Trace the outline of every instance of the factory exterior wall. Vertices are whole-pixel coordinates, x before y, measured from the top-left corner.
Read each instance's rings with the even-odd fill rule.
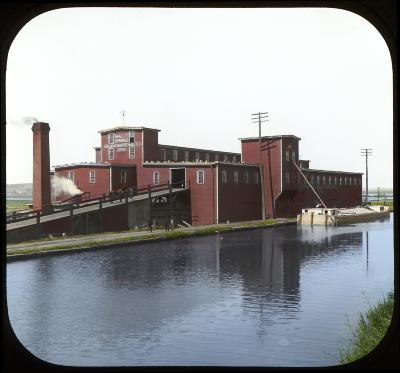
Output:
[[[158,144],[158,131],[154,130],[144,129],[141,134],[143,138],[142,142],[143,152],[143,161],[156,161],[160,160],[160,152]]]
[[[104,193],[108,193],[110,189],[110,170],[108,166],[104,167],[105,166],[88,165],[90,166],[72,166],[67,168],[57,169],[55,171],[55,176],[62,176],[68,178],[69,172],[72,171],[74,176],[73,180],[78,189],[84,192],[89,192],[91,197],[97,196]],[[90,171],[95,171],[95,182],[93,183],[90,182]],[[62,196],[56,197],[56,200],[62,200],[69,197],[67,194]]]
[[[281,150],[281,138],[262,138],[261,148],[262,150],[262,159],[264,178],[264,192],[265,202],[266,218],[270,218],[274,216],[274,201],[281,191],[281,177],[282,173],[281,168],[281,161],[282,157]],[[242,141],[242,158],[244,163],[248,163],[259,164],[259,144],[258,140],[252,140]]]
[[[133,166],[127,165],[111,165],[111,185],[113,191],[119,190],[125,188],[129,188],[131,187],[136,188],[137,184],[137,179],[136,166],[132,165]],[[124,170],[126,173],[126,182],[123,180],[121,175]]]
[[[118,130],[107,132],[101,134],[101,159],[102,163],[121,164],[140,164],[142,161],[142,130],[132,130],[134,135],[134,143],[130,143],[129,136],[129,130],[128,129],[124,130]],[[114,133],[114,143],[110,145],[108,136],[110,132]],[[114,148],[114,152],[113,159],[109,159],[109,150],[110,146]],[[135,149],[133,158],[129,158],[129,148],[132,147]]]
[[[298,166],[299,162],[299,143],[298,139],[290,137],[283,137],[282,140],[282,178],[282,191],[297,189],[299,180],[299,174],[298,170],[293,163],[294,160]]]
[[[170,168],[168,167],[146,166],[144,167],[138,167],[138,186],[141,187],[148,185],[154,184],[154,173],[157,172],[159,173],[159,183],[169,182],[170,178]]]
[[[227,161],[232,162],[240,162],[241,156],[239,153],[224,152],[184,147],[177,147],[169,145],[163,145],[159,144],[159,159],[162,161],[180,162],[184,161],[189,162],[194,162],[197,160],[213,162],[216,161],[224,161],[224,157],[227,156]],[[185,155],[186,151],[189,158],[185,159]],[[176,159],[174,159],[174,149],[176,152]],[[207,160],[206,154],[208,154],[208,158]],[[235,160],[232,158],[235,157]]]
[[[143,185],[153,184],[153,177],[154,172],[158,172],[160,176],[160,183],[171,182],[171,168],[181,168],[185,169],[186,186],[190,186],[190,198],[192,221],[193,225],[212,224],[215,222],[215,218],[213,198],[214,179],[211,164],[204,164],[200,165],[183,166],[175,165],[161,167],[161,166],[152,165],[145,166],[141,171],[140,180]],[[204,171],[204,183],[200,184],[197,181],[197,171],[201,170]]]
[[[253,167],[236,165],[222,164],[218,164],[218,207],[219,223],[251,220],[257,220],[262,218],[261,209],[261,187],[259,169],[258,165]],[[223,182],[223,172],[226,171],[226,182]],[[234,174],[236,171],[238,178],[236,184]],[[246,172],[248,177],[248,183],[247,184],[245,178]]]
[[[214,174],[211,165],[203,166],[186,167],[186,180],[190,182],[190,199],[192,219],[192,225],[206,225],[215,223],[215,205],[213,195],[214,197]],[[204,183],[200,185],[197,181],[197,171],[204,171]]]
[[[362,205],[362,189],[361,174],[355,173],[334,172],[315,170],[302,170],[305,175],[322,200],[328,208],[335,207],[353,207]],[[302,208],[307,208],[314,207],[321,202],[315,194],[300,175],[296,186],[292,183],[290,187],[285,187],[283,192],[278,198],[276,202],[277,208],[277,217],[293,217],[300,213]],[[342,185],[338,185],[340,181],[342,177]]]

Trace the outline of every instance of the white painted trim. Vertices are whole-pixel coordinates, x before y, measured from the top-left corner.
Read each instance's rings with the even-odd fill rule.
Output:
[[[112,168],[110,165],[109,171],[110,169],[109,176],[109,183],[110,183],[109,187],[109,191],[112,191]]]

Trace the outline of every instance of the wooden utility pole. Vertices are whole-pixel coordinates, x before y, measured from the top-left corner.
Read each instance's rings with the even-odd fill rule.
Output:
[[[371,155],[372,155],[372,149],[364,148],[362,149],[361,150],[361,156],[365,156],[366,160],[366,187],[365,202],[366,207],[368,204],[368,156]]]
[[[254,123],[258,123],[259,129],[259,153],[260,175],[261,182],[262,216],[262,220],[266,220],[265,202],[264,173],[262,159],[262,144],[261,137],[262,139],[261,132],[261,123],[269,121],[268,120],[268,112],[263,112],[265,113],[257,112],[259,113],[252,114],[252,122]]]

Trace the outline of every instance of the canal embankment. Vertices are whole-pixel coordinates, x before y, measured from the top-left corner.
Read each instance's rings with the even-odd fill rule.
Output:
[[[367,312],[360,314],[356,327],[350,327],[352,331],[352,338],[348,346],[340,351],[340,362],[343,364],[350,363],[362,358],[372,351],[381,342],[388,330],[392,319],[394,307],[394,294],[392,290],[385,298],[370,308]]]
[[[167,232],[163,229],[158,228],[154,229],[150,232],[141,230],[137,231],[133,230],[121,232],[111,232],[98,234],[63,237],[51,237],[33,241],[7,245],[7,259],[20,259],[42,255],[72,252],[86,250],[91,250],[134,245],[135,244],[150,243],[159,241],[192,237],[254,229],[273,227],[296,224],[296,219],[284,218],[273,219],[231,223],[189,227],[178,227],[173,230]]]

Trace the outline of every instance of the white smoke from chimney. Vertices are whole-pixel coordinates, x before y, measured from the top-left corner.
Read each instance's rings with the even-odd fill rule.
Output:
[[[7,123],[17,126],[21,126],[25,127],[34,125],[32,124],[40,121],[37,118],[28,116],[24,116],[17,120],[11,119],[7,120]]]
[[[79,189],[78,189],[72,180],[68,178],[61,176],[56,175],[52,175],[51,178],[51,190],[52,200],[61,195],[65,195],[67,197],[72,196],[84,193]]]
[[[26,125],[30,125],[28,126],[34,125],[32,124],[40,121],[37,118],[28,116],[24,116],[23,118],[22,116],[22,122]]]

